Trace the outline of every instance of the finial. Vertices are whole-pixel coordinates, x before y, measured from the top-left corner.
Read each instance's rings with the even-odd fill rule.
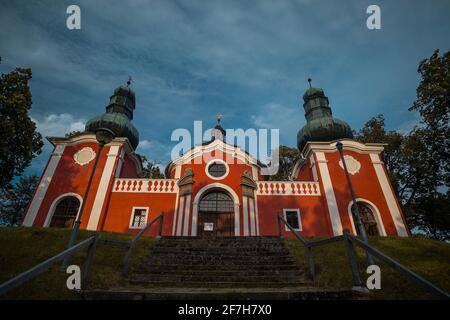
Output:
[[[132,81],[133,80],[131,76],[128,77],[127,86],[131,86],[130,85]]]
[[[220,124],[221,119],[222,117],[222,115],[219,111],[216,115],[216,119],[218,124]]]
[[[311,81],[313,80],[310,78],[309,77],[307,81],[309,82],[309,87],[312,88]]]

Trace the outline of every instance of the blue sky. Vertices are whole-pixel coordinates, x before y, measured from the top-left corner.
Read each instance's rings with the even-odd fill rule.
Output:
[[[358,129],[370,118],[380,113],[385,115],[389,129],[408,131],[417,121],[417,115],[407,110],[414,99],[419,77],[416,70],[419,62],[432,54],[435,49],[449,50],[450,1],[327,1],[323,0],[277,1],[258,0],[238,1],[193,0],[175,1],[11,1],[3,3],[0,13],[0,72],[7,72],[18,66],[33,68],[31,86],[33,97],[32,117],[43,135],[64,135],[67,131],[83,129],[87,119],[102,113],[114,88],[126,82],[128,75],[132,75],[137,99],[134,123],[140,133],[141,143],[137,151],[165,165],[170,159],[170,151],[176,143],[170,141],[171,132],[178,127],[192,130],[194,120],[203,120],[205,127],[214,125],[216,112],[222,112],[224,128],[279,128],[281,144],[296,146],[296,133],[305,123],[301,99],[309,77],[313,78],[313,85],[322,87],[329,98],[335,116],[348,122],[353,129]],[[71,31],[66,28],[66,7],[75,3],[81,7],[81,30]],[[366,8],[371,4],[380,5],[382,29],[374,31],[366,28]],[[51,149],[47,143],[41,156],[36,158],[27,172],[40,174]]]

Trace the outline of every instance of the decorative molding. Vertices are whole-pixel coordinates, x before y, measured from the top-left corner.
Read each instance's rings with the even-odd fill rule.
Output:
[[[254,192],[258,187],[256,183],[253,179],[252,174],[250,170],[246,170],[241,176],[241,182],[240,184],[242,189],[242,193],[243,195],[253,199],[254,197]]]
[[[257,195],[264,196],[321,196],[319,182],[308,182],[286,181],[265,181],[263,182],[257,182],[258,187],[257,191]]]
[[[78,165],[83,166],[89,163],[93,160],[94,160],[96,156],[96,152],[90,147],[84,147],[76,152],[73,156],[74,161],[75,161]]]
[[[184,175],[177,183],[180,190],[180,194],[181,196],[189,194],[193,193],[192,192],[192,186],[195,182],[194,178],[193,180],[194,173],[192,169],[193,168],[187,168],[185,171]]]
[[[345,161],[347,167],[347,171],[351,174],[354,175],[360,171],[361,167],[361,163],[356,159],[350,155],[344,155],[343,157]],[[339,160],[339,165],[344,171],[344,166],[342,160]]]
[[[140,193],[177,193],[178,191],[177,179],[139,179],[123,178],[119,178],[114,180],[114,186],[112,192],[117,192]]]
[[[343,145],[344,150],[348,150],[356,152],[362,154],[378,154],[382,152],[387,144],[383,143],[369,143],[363,144],[354,140],[348,139],[344,139],[328,142],[317,142],[319,141],[311,142],[307,142],[301,153],[307,158],[309,157],[312,152],[337,152],[336,145],[337,142],[340,141]]]

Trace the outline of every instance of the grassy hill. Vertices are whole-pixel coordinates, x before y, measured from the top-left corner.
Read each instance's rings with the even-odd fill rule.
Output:
[[[67,246],[69,235],[69,230],[62,229],[24,228],[0,228],[0,284],[63,250]],[[448,292],[450,291],[450,244],[421,238],[372,237],[369,242],[385,253]],[[322,286],[347,289],[352,287],[351,275],[344,248],[343,243],[336,243],[313,249],[317,275],[316,284]],[[79,295],[67,289],[65,284],[67,275],[61,271],[59,265],[0,298],[2,299],[80,299]],[[123,248],[104,245],[99,245],[95,256],[91,278],[91,287],[99,289],[105,289],[123,286],[126,282],[121,275],[121,263],[125,253]],[[381,285],[383,289],[371,293],[370,297],[376,299],[426,299],[432,297],[419,288],[412,285],[385,264],[379,263],[382,274]],[[148,238],[143,238],[134,251],[131,266],[133,270],[155,240]],[[294,239],[287,239],[288,246],[301,264],[306,268],[304,248]],[[100,232],[101,239],[128,240],[130,236],[120,234]],[[367,277],[364,271],[364,256],[362,251],[358,250],[360,261],[361,276],[364,282]],[[81,265],[84,260],[84,251],[74,258],[72,263]],[[92,232],[82,231],[79,239],[84,239],[90,236]]]

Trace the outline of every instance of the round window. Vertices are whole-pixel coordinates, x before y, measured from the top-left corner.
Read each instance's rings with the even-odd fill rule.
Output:
[[[213,163],[209,165],[208,170],[209,175],[213,177],[218,178],[222,177],[226,174],[227,170],[226,166],[222,163],[218,162],[213,162]]]

